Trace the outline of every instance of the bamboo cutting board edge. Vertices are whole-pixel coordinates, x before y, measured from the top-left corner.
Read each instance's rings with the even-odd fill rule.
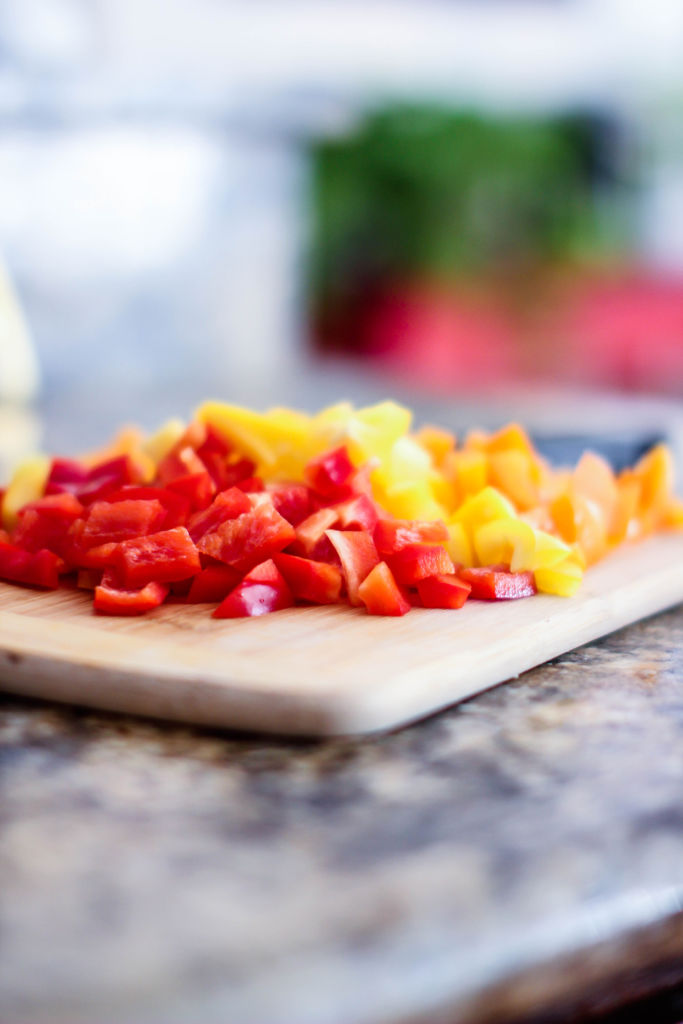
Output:
[[[582,591],[571,599],[540,596],[524,601],[490,604],[472,602],[458,612],[415,610],[403,619],[378,619],[344,607],[297,609],[258,619],[221,622],[210,619],[206,606],[170,606],[142,619],[107,619],[92,615],[89,596],[78,592],[36,593],[0,584],[0,682],[8,692],[200,724],[286,734],[315,736],[371,733],[398,727],[459,702],[587,642],[683,601],[683,535],[670,533],[622,550],[588,572]]]

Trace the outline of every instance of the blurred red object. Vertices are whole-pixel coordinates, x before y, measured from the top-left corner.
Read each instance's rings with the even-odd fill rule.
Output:
[[[381,291],[366,307],[361,331],[364,352],[397,375],[437,389],[465,385],[482,385],[512,378],[518,375],[518,348],[513,318],[496,301],[427,285],[409,284]]]
[[[320,325],[320,337],[326,347],[346,351],[370,360],[397,378],[438,391],[519,382],[561,381],[616,389],[683,393],[683,278],[655,278],[639,272],[589,274],[562,270],[504,281],[487,280],[451,286],[420,282],[395,282],[367,290],[360,301],[349,302],[334,319]]]
[[[554,336],[567,340],[571,366],[568,371],[578,379],[627,389],[683,391],[683,279],[666,279],[637,275],[630,275],[624,278],[606,281],[597,280],[582,286],[563,316],[555,326]]]

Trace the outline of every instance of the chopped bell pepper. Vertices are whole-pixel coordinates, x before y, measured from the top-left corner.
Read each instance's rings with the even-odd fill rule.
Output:
[[[477,568],[464,568],[459,571],[459,577],[471,586],[471,598],[482,600],[504,600],[515,599],[533,596],[537,591],[533,573],[525,571],[521,572],[510,572],[507,567],[499,566],[489,566]]]
[[[417,589],[422,605],[426,608],[457,609],[462,607],[471,593],[471,585],[463,580],[454,574],[439,574],[419,580],[417,584]]]
[[[130,616],[144,614],[161,605],[167,596],[169,589],[168,585],[153,580],[138,588],[130,588],[122,586],[114,572],[105,572],[100,583],[94,589],[94,608],[96,612],[109,615]]]
[[[274,553],[282,550],[296,538],[295,529],[275,509],[270,501],[251,509],[235,518],[224,521],[214,529],[204,534],[198,541],[199,551],[231,566],[241,572],[247,572],[257,564],[271,558]]]
[[[241,580],[241,574],[234,569],[224,564],[212,564],[205,567],[192,577],[186,597],[187,603],[214,603],[222,601],[227,595]]]
[[[340,569],[335,565],[285,553],[274,554],[274,561],[288,584],[295,598],[318,604],[333,604],[339,602],[342,585],[342,575]]]
[[[46,549],[42,549],[36,552],[27,551],[10,543],[0,541],[0,579],[17,583],[49,589],[56,589],[59,584],[59,571],[62,563],[60,558],[53,552]]]
[[[120,574],[122,583],[125,588],[140,588],[151,582],[170,583],[195,575],[201,568],[199,553],[185,526],[124,541],[116,547],[116,564]]]
[[[385,558],[396,580],[401,584],[414,586],[421,580],[431,576],[454,573],[454,566],[444,547],[439,545],[412,544],[404,546],[398,551],[391,555],[387,554]]]
[[[251,569],[240,583],[230,592],[213,612],[213,617],[219,619],[258,616],[291,607],[293,603],[293,598],[287,583],[271,558]]]
[[[360,605],[359,589],[360,585],[370,572],[380,560],[372,536],[365,531],[344,531],[328,529],[325,534],[339,556],[346,585],[347,596],[352,605]]]
[[[192,515],[187,524],[188,531],[192,539],[196,543],[206,534],[216,529],[221,523],[235,518],[250,511],[252,507],[248,498],[242,490],[236,487],[232,487],[218,494],[207,508]]]
[[[358,588],[358,597],[365,606],[368,613],[372,615],[391,616],[397,617],[405,615],[411,608],[411,604],[406,594],[399,585],[386,562],[379,562],[368,574]]]

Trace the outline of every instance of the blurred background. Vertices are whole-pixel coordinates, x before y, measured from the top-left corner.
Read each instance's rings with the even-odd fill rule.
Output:
[[[0,0],[0,323],[0,432],[6,447],[28,447],[39,441],[39,423],[6,410],[35,394],[49,450],[71,450],[104,440],[123,419],[151,426],[209,396],[260,406],[289,403],[312,407],[343,397],[360,400],[393,393],[454,427],[469,419],[484,424],[514,415],[564,432],[588,421],[618,429],[658,429],[675,421],[683,394],[683,4],[678,0],[487,0],[244,0]]]

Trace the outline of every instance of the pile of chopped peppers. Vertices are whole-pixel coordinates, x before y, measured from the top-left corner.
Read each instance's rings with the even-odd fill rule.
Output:
[[[391,401],[360,409],[343,402],[311,415],[281,407],[262,413],[218,402],[203,403],[189,424],[173,419],[149,437],[132,427],[122,431],[106,450],[78,459],[35,457],[20,465],[1,496],[0,579],[33,587],[77,586],[93,592],[96,613],[138,616],[168,601],[212,604],[214,618],[256,616],[297,605],[350,604],[375,615],[401,616],[414,607],[457,609],[470,599],[514,599],[543,593],[570,596],[579,588],[585,569],[616,547],[660,530],[683,527],[683,504],[672,495],[672,459],[666,446],[655,447],[634,467],[617,475],[600,456],[587,452],[573,469],[554,469],[538,455],[524,431],[514,424],[492,434],[472,431],[459,445],[451,432],[428,426],[413,433],[411,411]]]

